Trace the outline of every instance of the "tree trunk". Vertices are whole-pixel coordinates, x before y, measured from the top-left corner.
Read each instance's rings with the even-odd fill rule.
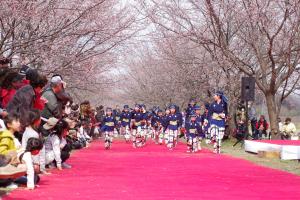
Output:
[[[228,133],[231,137],[232,135],[233,134],[236,127],[235,124],[234,117],[236,110],[237,106],[233,103],[231,103],[229,104],[228,113],[230,118],[228,122],[228,129],[229,133]]]
[[[274,139],[278,138],[279,134],[278,118],[278,112],[277,105],[275,99],[275,94],[270,93],[266,93],[265,95],[267,106],[270,123],[270,129],[269,129],[272,139]]]

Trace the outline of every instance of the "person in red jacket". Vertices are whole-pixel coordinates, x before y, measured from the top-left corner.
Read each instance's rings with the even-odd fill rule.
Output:
[[[30,82],[35,81],[36,77],[40,75],[39,74],[37,70],[29,67],[30,66],[24,65],[22,65],[19,71],[19,75],[23,77],[22,82],[22,86],[25,86],[30,84]],[[43,98],[41,93],[36,93],[36,98],[35,96],[33,108],[41,111],[44,109],[45,105],[47,102],[47,100]]]
[[[6,108],[8,104],[15,94],[18,89],[22,87],[22,76],[21,76],[16,72],[9,72],[3,81],[1,91],[1,104],[2,108]]]
[[[267,130],[269,129],[269,125],[267,121],[266,120],[264,115],[261,115],[259,121],[257,121],[256,126],[256,131],[254,137],[254,139],[260,139],[262,138],[262,134],[265,134],[263,135],[267,136]]]

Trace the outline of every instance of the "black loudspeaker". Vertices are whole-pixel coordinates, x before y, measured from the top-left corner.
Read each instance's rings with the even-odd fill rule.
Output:
[[[241,100],[244,101],[254,101],[255,99],[255,78],[253,77],[242,77],[242,81],[241,94]]]

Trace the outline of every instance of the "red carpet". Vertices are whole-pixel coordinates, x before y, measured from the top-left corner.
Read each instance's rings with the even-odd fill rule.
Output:
[[[130,144],[126,144],[122,142],[117,142],[113,143],[112,150],[105,151],[102,142],[94,142],[90,148],[75,153],[69,162],[74,168],[61,172],[55,171],[51,176],[43,176],[39,188],[33,191],[29,191],[22,189],[16,190],[3,199],[10,200],[10,199],[19,200],[32,199],[51,200],[71,200],[76,199],[81,200],[90,199],[109,200],[113,199],[120,200],[133,200],[178,199],[182,200],[193,199],[207,200],[214,199],[218,200],[257,199],[269,200],[300,199],[300,177],[288,173],[275,170],[254,165],[247,161],[232,158],[228,156],[215,155],[207,151],[195,154],[189,154],[185,153],[186,145],[180,145],[173,151],[169,151],[163,146],[158,146],[154,144],[150,144],[141,149],[133,149]]]
[[[253,141],[264,143],[274,144],[283,145],[289,145],[300,146],[300,140],[255,140]]]

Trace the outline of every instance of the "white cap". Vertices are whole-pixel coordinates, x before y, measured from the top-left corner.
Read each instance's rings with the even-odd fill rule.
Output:
[[[55,76],[51,78],[51,83],[58,84],[63,84],[63,87],[66,88],[66,82],[63,81],[60,76]]]

